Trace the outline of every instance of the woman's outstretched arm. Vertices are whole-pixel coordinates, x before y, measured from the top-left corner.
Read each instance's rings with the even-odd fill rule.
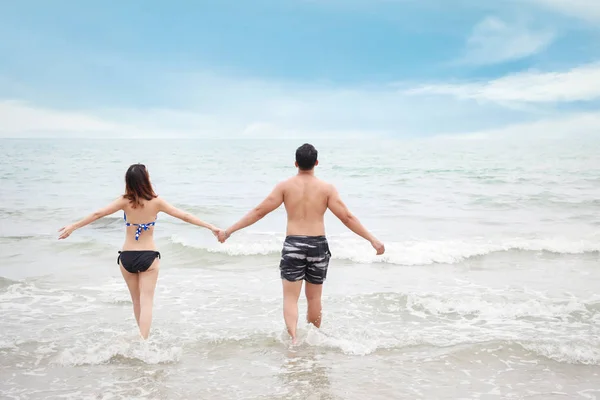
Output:
[[[159,197],[159,211],[163,212],[169,215],[191,224],[211,230],[216,236],[219,233],[220,229],[213,225],[209,223],[203,221],[191,214],[177,208],[173,206],[163,199]]]
[[[127,201],[121,196],[105,207],[102,208],[91,214],[79,221],[73,224],[64,227],[59,230],[60,235],[59,240],[68,238],[74,231],[87,225],[105,216],[110,215],[118,211],[123,209]]]

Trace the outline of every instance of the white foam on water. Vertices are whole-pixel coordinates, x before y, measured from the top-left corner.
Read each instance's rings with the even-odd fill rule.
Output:
[[[382,350],[399,350],[419,346],[426,346],[430,348],[449,348],[454,346],[486,343],[493,340],[492,335],[480,335],[476,337],[466,332],[462,332],[458,329],[452,331],[447,329],[437,330],[429,330],[420,332],[403,332],[393,333],[382,331],[372,327],[361,329],[334,330],[309,327],[303,335],[299,329],[299,341],[298,346],[306,345],[331,349],[353,356],[366,356]]]
[[[311,328],[307,333],[304,342],[312,346],[338,349],[345,354],[359,356],[364,356],[374,352],[380,348],[380,342],[376,337],[366,338],[368,337],[360,338],[337,337],[334,335],[330,335],[317,329]]]
[[[572,341],[545,340],[532,342],[524,342],[520,343],[522,347],[537,354],[562,363],[589,365],[600,365],[600,339],[585,341],[578,340]]]
[[[414,240],[386,243],[386,253],[381,256],[377,256],[369,244],[364,241],[353,238],[330,237],[329,241],[333,259],[348,260],[359,263],[384,263],[410,266],[415,265],[446,264],[455,264],[470,258],[501,252],[518,251],[547,252],[561,254],[581,254],[600,251],[600,239],[597,234],[589,237],[575,238],[552,237],[544,238],[501,238],[493,239],[478,238],[455,240]],[[257,256],[278,255],[281,251],[283,236],[275,234],[262,234],[254,236],[250,235],[233,238],[224,244],[205,245],[180,235],[172,235],[170,241],[175,244],[212,253],[221,254],[229,256]]]
[[[47,288],[41,287],[33,283],[19,283],[8,287],[6,291],[0,294],[0,316],[4,321],[8,322],[25,324],[34,321],[46,321],[49,314],[53,315],[55,318],[59,316],[68,316],[74,314],[83,314],[95,310],[99,310],[103,307],[96,302],[94,298],[84,294],[61,288]],[[31,330],[23,332],[33,335]]]
[[[576,341],[565,338],[552,340],[548,339],[536,341],[518,340],[519,336],[528,336],[524,334],[516,334],[517,338],[511,338],[509,334],[503,336],[497,333],[491,333],[479,332],[473,336],[466,331],[461,333],[444,330],[446,335],[441,335],[435,330],[424,330],[421,335],[415,332],[409,334],[403,333],[393,336],[371,329],[360,332],[356,330],[348,332],[329,332],[311,327],[303,334],[299,334],[299,346],[307,345],[338,350],[345,354],[355,356],[365,356],[381,350],[398,350],[423,345],[429,348],[433,347],[450,351],[458,351],[462,346],[481,345],[494,347],[488,351],[493,353],[502,345],[514,343],[521,345],[524,349],[533,352],[538,355],[563,363],[586,365],[600,365],[600,344],[598,340],[584,341]]]
[[[525,317],[546,318],[565,318],[570,316],[574,313],[591,314],[586,305],[593,304],[593,300],[587,302],[580,299],[550,299],[541,297],[535,298],[530,294],[506,291],[498,293],[475,293],[429,294],[407,294],[406,305],[409,312],[419,313],[424,312],[438,316],[453,314],[472,317],[490,321],[499,320],[511,320]]]
[[[275,234],[269,235],[262,235],[254,240],[245,240],[241,242],[230,239],[225,243],[206,246],[193,239],[189,239],[182,235],[174,234],[170,238],[171,242],[186,247],[201,250],[211,253],[223,254],[233,256],[271,255],[281,251],[283,237],[279,237]]]
[[[0,341],[0,350],[5,349],[16,349],[17,347],[14,341],[12,340],[8,340],[4,338],[1,338]]]
[[[61,351],[54,360],[54,363],[67,366],[94,365],[105,364],[110,362],[116,357],[121,357],[127,359],[140,361],[149,364],[154,364],[173,363],[179,361],[182,353],[182,348],[178,346],[167,345],[159,338],[151,338],[146,341],[142,339],[137,335],[131,335],[126,336],[120,335],[109,339],[100,341],[96,340],[90,340],[80,341],[73,346]]]
[[[301,348],[304,345],[333,349],[340,351],[345,354],[355,356],[365,356],[373,353],[381,349],[402,348],[419,344],[419,340],[416,338],[403,337],[400,341],[397,336],[384,331],[373,328],[359,328],[342,330],[338,328],[334,329],[319,329],[307,323],[303,323],[298,325],[297,334],[298,341],[295,347]],[[285,330],[281,332],[280,341],[287,346],[291,346],[291,341]]]
[[[578,393],[582,398],[592,400],[597,400],[600,396],[600,389],[586,389],[588,390],[583,390],[578,392]],[[595,396],[597,392],[598,396]]]

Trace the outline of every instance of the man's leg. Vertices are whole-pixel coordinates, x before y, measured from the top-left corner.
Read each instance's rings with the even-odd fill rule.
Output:
[[[315,238],[314,245],[307,258],[308,265],[305,278],[306,282],[305,292],[308,304],[307,317],[307,321],[319,329],[322,321],[322,307],[321,300],[322,296],[323,284],[326,279],[329,263],[331,256],[327,240],[323,237]]]
[[[298,317],[298,301],[302,286],[302,280],[291,282],[283,279],[283,308],[284,318],[288,333],[290,334],[294,345],[296,342],[296,333]]]
[[[322,317],[321,315],[322,311],[322,307],[321,300],[322,294],[323,284],[313,284],[306,281],[305,292],[306,296],[308,305],[307,316],[307,322],[313,324],[315,327],[320,328]]]

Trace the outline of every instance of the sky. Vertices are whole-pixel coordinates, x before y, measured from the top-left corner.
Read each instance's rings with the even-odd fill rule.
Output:
[[[0,2],[0,137],[103,137],[270,138],[402,138],[455,137],[459,138],[600,135],[600,0],[257,0],[165,1],[143,0],[88,2],[76,0],[22,0]]]

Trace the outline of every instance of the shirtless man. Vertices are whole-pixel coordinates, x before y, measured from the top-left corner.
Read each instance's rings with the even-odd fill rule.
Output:
[[[255,223],[284,203],[287,214],[287,235],[283,247],[280,265],[281,278],[283,283],[284,313],[285,324],[293,342],[296,343],[296,333],[298,317],[298,301],[302,287],[302,281],[306,281],[305,292],[308,304],[307,321],[319,329],[321,322],[321,304],[322,286],[327,274],[328,265],[331,255],[325,235],[324,215],[328,208],[353,232],[369,241],[379,256],[385,252],[384,244],[375,238],[346,207],[334,186],[315,177],[314,167],[318,165],[317,151],[311,144],[304,144],[296,150],[297,175],[278,184],[264,201],[228,229],[219,232],[218,239],[222,244],[232,234]]]

